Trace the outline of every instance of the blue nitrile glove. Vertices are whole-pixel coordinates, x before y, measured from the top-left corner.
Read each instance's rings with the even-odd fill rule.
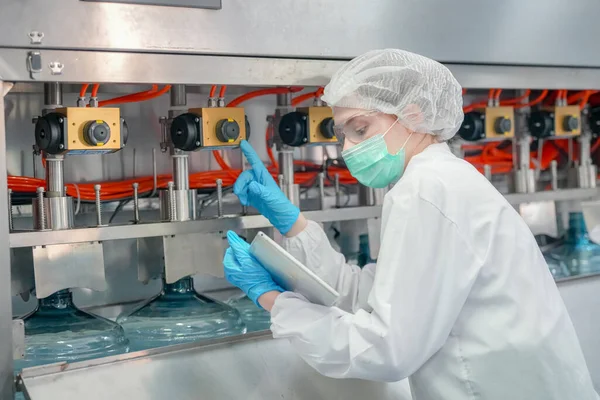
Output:
[[[283,234],[286,234],[292,227],[298,218],[300,211],[297,207],[293,205],[280,189],[257,154],[248,142],[244,140],[240,143],[240,147],[252,169],[243,172],[238,178],[234,185],[234,192],[239,198],[241,203],[246,206],[251,206],[255,208],[272,223],[271,224]]]
[[[271,291],[276,291],[285,292],[282,288],[274,282],[270,274],[250,253],[250,245],[242,239],[233,231],[228,231],[227,236],[230,247],[226,251],[223,261],[225,276],[228,281],[239,288],[246,293],[249,298],[259,307],[258,298],[265,293]]]

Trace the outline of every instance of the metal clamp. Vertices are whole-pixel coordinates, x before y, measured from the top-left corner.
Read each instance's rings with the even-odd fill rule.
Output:
[[[27,68],[30,73],[30,77],[35,80],[35,74],[41,73],[43,68],[42,65],[42,59],[41,52],[37,51],[31,51],[27,53],[27,63],[26,61]]]
[[[43,32],[35,31],[31,31],[28,35],[30,39],[30,44],[41,44],[44,37],[45,36]]]
[[[56,62],[50,62],[48,65],[50,69],[52,75],[61,75],[65,65],[58,61],[54,61]]]

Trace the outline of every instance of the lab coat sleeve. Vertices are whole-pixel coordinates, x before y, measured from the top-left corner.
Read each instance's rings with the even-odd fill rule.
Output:
[[[282,245],[288,252],[336,290],[340,295],[336,305],[343,310],[354,312],[361,308],[365,308],[370,311],[367,301],[372,286],[375,273],[375,264],[368,264],[362,269],[356,265],[347,264],[344,256],[340,253],[333,249],[326,234],[320,225],[313,221],[309,221],[305,229],[297,235],[291,238],[285,238]]]
[[[293,347],[304,360],[322,374],[333,378],[357,378],[380,381],[397,381],[411,375],[442,347],[446,341],[476,278],[481,263],[455,224],[443,215],[438,208],[414,193],[410,196],[392,200],[386,209],[384,204],[382,241],[373,288],[368,297],[371,312],[361,309],[352,314],[335,307],[326,307],[310,303],[297,294],[286,292],[279,296],[272,310],[272,331],[276,338],[289,338]]]

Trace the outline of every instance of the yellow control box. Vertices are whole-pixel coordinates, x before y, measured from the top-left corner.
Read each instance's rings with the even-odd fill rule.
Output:
[[[333,129],[334,124],[332,111],[330,107],[320,106],[322,107],[314,107],[298,108],[297,111],[306,114],[308,119],[308,129],[307,144],[317,144],[336,143],[337,141]]]
[[[217,107],[213,108],[198,108],[190,109],[189,113],[197,115],[200,119],[201,123],[200,142],[200,147],[208,148],[225,147],[232,147],[239,146],[240,141],[247,138],[245,114],[244,108],[230,107]]]
[[[486,107],[485,112],[485,137],[488,139],[493,139],[514,138],[514,111],[513,107],[507,107],[501,106],[499,107]]]

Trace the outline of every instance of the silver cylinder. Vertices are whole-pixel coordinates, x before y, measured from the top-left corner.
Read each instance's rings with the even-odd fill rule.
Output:
[[[34,225],[34,229],[39,230],[45,229],[58,230],[73,229],[74,212],[73,214],[73,202],[71,197],[65,197],[43,197],[43,212],[41,208],[39,197],[35,198],[32,203],[32,209]]]
[[[360,206],[370,206],[375,205],[375,196],[374,189],[358,183],[358,201]],[[336,194],[339,187],[339,181],[336,186]],[[336,195],[336,199],[340,196]]]
[[[43,187],[38,187],[36,190],[36,198],[32,202],[32,208],[38,214],[32,213],[34,221],[34,227],[39,230],[43,230],[46,229],[46,217],[44,195],[45,191]]]
[[[133,192],[133,204],[134,218],[134,222],[137,223],[140,221],[139,212],[139,183],[136,182],[132,184]]]
[[[334,176],[334,180],[335,198],[335,205],[337,208],[341,207],[341,199],[340,184],[339,175],[337,172]]]
[[[61,197],[65,196],[64,175],[64,157],[62,156],[49,155],[46,159],[46,174],[47,190],[46,197]]]
[[[222,180],[217,178],[216,182],[217,200],[218,216],[221,217],[223,216],[223,197],[222,184]]]
[[[45,107],[50,109],[62,106],[63,104],[63,94],[62,87],[61,83],[53,82],[49,83],[44,83],[44,103]]]
[[[552,190],[557,190],[558,188],[558,165],[556,160],[552,160],[550,164],[551,180],[551,186]]]
[[[174,189],[179,190],[185,190],[189,189],[189,176],[188,155],[184,154],[177,154],[172,156],[173,168]]]
[[[14,227],[13,221],[12,202],[12,189],[9,188],[7,192],[8,210],[9,231],[12,232]]]
[[[186,86],[181,84],[171,85],[170,94],[170,103],[172,107],[178,107],[187,105],[186,92]]]
[[[319,195],[320,209],[322,210],[326,208],[325,203],[325,192],[324,188],[325,184],[324,185],[325,178],[325,174],[322,172],[318,174],[318,185]]]
[[[484,176],[490,181],[492,181],[492,168],[489,164],[485,164],[483,170],[484,168]]]
[[[278,107],[279,106],[287,106],[291,105],[292,99],[292,94],[293,93],[290,92],[282,94],[277,94],[276,98]]]
[[[173,190],[171,194],[168,189],[166,190],[163,189],[158,191],[160,208],[160,217],[162,221],[188,221],[196,219],[196,198],[194,190]]]
[[[97,224],[98,226],[102,226],[102,212],[101,195],[100,190],[101,192],[101,185],[97,184],[94,185],[95,199],[96,210]]]

